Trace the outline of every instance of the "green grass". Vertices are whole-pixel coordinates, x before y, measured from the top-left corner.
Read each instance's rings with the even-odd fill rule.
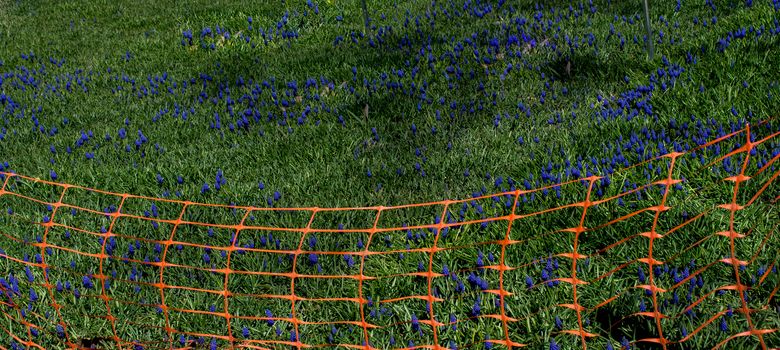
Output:
[[[490,295],[468,285],[467,276],[475,271],[495,289],[504,284],[510,339],[534,348],[548,348],[552,338],[564,349],[581,347],[580,337],[558,331],[554,319],[560,317],[564,329],[579,329],[576,311],[561,305],[575,302],[571,283],[546,288],[540,276],[548,258],[556,260],[555,277],[572,277],[572,259],[557,255],[574,250],[573,227],[589,228],[577,240],[578,252],[592,258],[577,261],[577,302],[583,306],[583,330],[600,336],[587,340],[590,348],[660,336],[654,319],[635,315],[641,298],[649,311],[654,307],[637,280],[637,268],[648,272],[649,239],[638,235],[655,227],[664,238],[653,240],[653,257],[672,269],[699,271],[703,281],[687,302],[688,282],[676,287],[680,303],[664,306],[663,337],[674,342],[707,323],[695,336],[669,348],[710,348],[749,327],[737,293],[716,291],[735,282],[733,266],[717,261],[730,256],[729,225],[746,236],[734,241],[736,257],[749,262],[739,279],[749,286],[750,323],[757,329],[780,329],[775,293],[778,246],[777,164],[756,173],[778,151],[778,121],[757,125],[776,116],[779,109],[780,14],[769,1],[720,1],[715,10],[702,2],[658,0],[651,5],[653,27],[665,33],[651,62],[646,56],[641,2],[594,1],[595,12],[584,2],[582,16],[569,16],[569,5],[578,12],[580,2],[544,3],[544,22],[554,20],[551,30],[538,27],[534,2],[491,2],[494,11],[482,16],[445,17],[441,6],[463,12],[463,1],[437,2],[435,26],[424,16],[434,9],[431,1],[370,1],[373,34],[384,30],[382,48],[371,48],[366,38],[352,44],[350,34],[364,30],[360,1],[318,1],[318,15],[302,1],[241,2],[235,1],[147,2],[0,1],[0,66],[3,113],[0,128],[0,169],[50,181],[53,170],[59,183],[167,200],[127,197],[117,220],[99,213],[119,207],[123,197],[70,187],[53,215],[44,204],[59,202],[62,187],[13,177],[0,197],[0,246],[11,259],[0,260],[0,276],[20,279],[16,308],[1,306],[3,334],[15,335],[0,346],[32,340],[46,348],[67,348],[54,329],[62,321],[71,342],[107,339],[101,347],[115,347],[112,337],[144,343],[146,348],[167,348],[166,321],[177,344],[180,334],[232,335],[240,346],[243,326],[266,348],[283,348],[295,326],[286,319],[267,325],[265,310],[282,319],[290,315],[292,292],[289,273],[337,276],[341,278],[295,278],[296,318],[306,322],[341,322],[334,343],[360,346],[364,338],[359,304],[349,301],[314,301],[309,299],[371,297],[379,317],[364,304],[369,339],[375,348],[433,345],[433,328],[421,323],[421,333],[412,332],[410,318],[428,319],[425,300],[403,297],[427,295],[429,279],[413,275],[421,262],[439,274],[445,265],[467,285],[465,293],[456,293],[457,283],[444,276],[429,281],[443,296],[433,306],[436,320],[445,323],[452,312],[460,323],[435,330],[440,346],[483,348],[485,339],[505,339],[502,320],[488,317],[467,320],[477,297],[482,299],[482,315],[502,313]],[[505,220],[452,227],[435,245],[445,249],[429,255],[435,236],[426,228],[415,229],[411,241],[401,226],[430,225],[446,210],[441,203],[409,208],[376,209],[511,191],[510,177],[519,189],[551,186],[542,173],[573,180],[566,164],[585,163],[589,171],[612,179],[593,199],[611,198],[627,191],[625,181],[640,187],[667,178],[668,158],[654,159],[663,149],[688,148],[741,128],[748,121],[756,138],[774,137],[757,146],[745,173],[756,175],[740,185],[736,202],[745,203],[769,183],[753,203],[731,216],[717,205],[732,202],[733,183],[722,180],[739,172],[745,154],[731,157],[732,169],[717,158],[745,142],[743,133],[677,160],[671,176],[684,181],[667,195],[663,214],[638,210],[659,205],[664,197],[657,186],[588,208],[566,206],[586,200],[587,187],[577,182],[546,190],[520,195],[511,229]],[[512,195],[469,201],[461,222],[511,215]],[[270,233],[281,243],[260,251],[231,252],[229,276],[207,270],[227,268],[227,258],[220,256],[245,216],[236,244],[257,246]],[[504,262],[512,270],[475,270],[478,251],[500,257],[506,232],[515,243],[506,246]],[[263,43],[257,28],[273,28],[286,13],[297,38]],[[42,247],[31,244],[39,236],[55,248],[43,257],[51,271],[33,268],[34,283],[28,283],[22,259],[34,260]],[[330,324],[300,324],[299,340],[308,345],[326,345]],[[82,275],[101,271],[116,272],[105,300],[99,289],[83,290]],[[499,39],[501,52],[489,66],[476,61],[467,38],[477,43],[483,56],[493,37]],[[239,115],[251,107],[260,115],[246,130],[231,132],[229,106]],[[114,258],[102,260],[101,227],[117,235]],[[672,299],[674,282],[667,273],[655,278],[660,302]],[[384,74],[416,92],[363,86]],[[60,316],[44,283],[71,282],[83,295],[54,291]],[[356,265],[348,267],[342,254],[318,254],[321,271],[307,262],[310,251],[351,252]],[[638,95],[618,117],[602,118],[600,114],[634,92]],[[724,348],[753,349],[762,346],[757,335],[730,340]],[[720,51],[718,41],[739,29],[763,27],[760,38],[752,29]],[[202,28],[229,28],[231,39],[199,38]],[[158,95],[136,96],[150,81],[166,74]],[[730,306],[736,308],[725,333],[718,329],[721,318],[710,319]],[[510,34],[520,36],[517,58],[504,48]],[[187,205],[181,201],[238,205],[252,210]],[[273,104],[271,85],[280,99],[301,100],[285,109]],[[267,81],[252,107],[241,97]],[[780,333],[762,335],[765,346],[780,347]],[[526,44],[516,26],[520,18],[528,21],[522,28],[538,45]],[[285,96],[287,81],[297,80],[299,96]],[[120,261],[139,237],[134,254],[137,264]],[[328,81],[328,87],[303,88],[309,78]],[[311,212],[310,208],[366,207],[358,210]],[[761,283],[749,282],[759,269],[771,271]],[[142,218],[153,202],[160,209],[157,218]],[[37,88],[23,83],[25,71],[33,71]],[[362,274],[377,278],[359,281],[362,251],[367,249]],[[218,190],[213,186],[219,169],[227,182]],[[30,339],[27,321],[38,326],[41,334]],[[313,110],[301,126],[296,121],[307,106]],[[231,290],[230,297],[192,289]],[[193,31],[193,46],[181,44],[187,30]],[[177,105],[188,112],[187,119],[172,116]],[[673,82],[668,78],[674,64],[683,69]],[[48,230],[40,224],[45,214],[56,224]],[[32,286],[41,300],[30,303],[27,292]],[[458,220],[461,202],[446,208]],[[268,206],[303,209],[283,212],[265,210]],[[294,114],[283,126],[277,121],[285,111]],[[167,267],[141,262],[163,257]],[[95,135],[79,146],[77,140],[88,131]],[[464,77],[446,71],[453,61]],[[691,318],[685,308],[701,298]],[[139,129],[149,141],[136,147]],[[215,112],[220,114],[222,129],[214,130]],[[623,158],[610,165],[617,145]],[[565,37],[580,40],[571,52]],[[653,93],[635,91],[653,82]],[[635,348],[662,348],[644,341]],[[204,245],[214,247],[204,263]],[[250,44],[236,37],[251,32]],[[340,225],[356,232],[332,232]],[[526,289],[526,275],[538,285]],[[211,237],[205,224],[218,225]],[[161,294],[156,282],[171,286]],[[226,85],[234,104],[227,103]]]

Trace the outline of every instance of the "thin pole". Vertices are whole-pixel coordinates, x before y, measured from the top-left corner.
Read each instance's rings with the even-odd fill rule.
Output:
[[[366,0],[362,0],[362,7],[364,16],[365,28],[365,33],[368,34],[369,30],[369,16],[367,7]]]
[[[654,56],[654,46],[652,34],[652,30],[650,20],[650,15],[649,11],[648,0],[644,0],[645,21],[645,25],[647,34],[647,48],[650,60],[653,60]]]

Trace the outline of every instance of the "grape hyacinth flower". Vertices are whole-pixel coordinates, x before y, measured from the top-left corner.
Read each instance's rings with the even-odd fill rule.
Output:
[[[91,280],[90,276],[85,275],[82,279],[82,283],[85,288],[90,289],[94,288],[94,285],[92,281]]]
[[[273,326],[275,322],[272,318],[273,318],[273,316],[272,312],[268,309],[265,310],[265,315],[267,319],[266,321],[269,326]]]

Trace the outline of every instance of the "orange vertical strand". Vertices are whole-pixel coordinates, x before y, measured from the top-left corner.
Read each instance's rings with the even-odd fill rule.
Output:
[[[654,241],[658,237],[657,230],[658,223],[662,212],[666,210],[666,205],[667,199],[674,181],[673,177],[673,173],[677,157],[683,153],[672,153],[668,155],[671,158],[665,183],[664,184],[664,193],[658,207],[655,211],[653,222],[650,230],[647,263],[648,267],[649,284],[651,289],[653,308],[654,312],[653,315],[656,325],[660,342],[664,350],[667,350],[667,341],[663,335],[663,329],[661,323],[661,316],[658,310],[657,288],[654,282],[654,266],[656,262],[653,256]]]
[[[232,271],[230,266],[231,258],[231,254],[235,248],[240,231],[244,228],[245,221],[252,211],[250,210],[246,210],[244,215],[239,224],[231,243],[231,247],[226,254],[226,266],[224,274],[224,292],[223,296],[224,306],[224,317],[226,318],[226,322],[228,337],[229,348],[234,349],[234,338],[232,333],[231,318],[228,300],[230,296],[229,285],[229,277]]]
[[[129,195],[123,194],[121,200],[116,212],[111,214],[113,217],[106,233],[103,237],[99,262],[99,273],[101,288],[101,297],[104,301],[108,315],[107,317],[111,324],[114,340],[117,344],[117,346],[121,346],[122,341],[117,334],[116,325],[116,318],[111,313],[109,302],[112,299],[106,294],[105,282],[107,279],[103,271],[104,263],[106,259],[106,245],[109,239],[112,235],[114,225],[116,221],[121,215],[121,211],[125,201]]]
[[[45,226],[43,237],[43,242],[41,245],[41,264],[46,288],[49,295],[52,300],[52,307],[54,307],[59,323],[63,328],[63,332],[65,336],[67,346],[72,349],[77,347],[77,345],[71,341],[67,331],[67,326],[60,312],[61,305],[57,304],[55,293],[53,292],[51,283],[48,276],[48,267],[46,264],[46,247],[48,247],[48,235],[50,228],[53,224],[56,214],[62,203],[62,201],[69,187],[66,185],[62,185],[63,189],[57,202],[53,204],[53,208],[50,220]]]
[[[451,201],[444,201],[444,206],[443,211],[436,229],[437,230],[434,239],[433,244],[430,250],[429,263],[427,274],[428,286],[428,291],[426,308],[430,305],[430,309],[429,311],[434,343],[432,349],[437,350],[441,348],[438,339],[438,323],[436,320],[434,312],[434,297],[432,291],[433,267],[433,263],[434,255],[437,250],[437,243],[442,234],[442,230],[445,226],[446,216]]]
[[[311,226],[319,208],[313,208],[311,216],[307,225],[301,232],[301,239],[293,257],[291,279],[291,287],[290,291],[291,295],[291,321],[293,324],[296,338],[294,343],[294,347],[299,350],[301,347],[300,334],[298,325],[299,325],[295,310],[295,305],[297,298],[295,294],[295,280],[297,276],[296,269],[298,256],[300,255],[306,236],[311,229]]]
[[[163,311],[165,323],[165,328],[168,338],[169,347],[172,347],[174,342],[172,331],[169,318],[169,313],[165,298],[164,270],[167,264],[166,259],[167,252],[174,239],[177,229],[190,203],[189,202],[185,202],[177,219],[171,231],[171,233],[167,241],[163,242],[164,246],[160,261],[160,272],[158,286],[160,293],[161,301],[161,307]]]
[[[358,293],[359,305],[361,320],[361,325],[363,329],[365,343],[364,348],[367,350],[372,348],[369,341],[369,335],[365,315],[364,306],[366,303],[363,293],[363,282],[366,276],[364,274],[365,259],[369,252],[369,248],[373,237],[376,233],[377,227],[383,208],[379,207],[371,230],[365,246],[365,248],[361,257],[361,263],[359,273],[360,273],[360,277],[358,281]]]
[[[520,190],[516,190],[514,194],[514,198],[511,210],[512,210],[508,220],[508,227],[504,239],[501,244],[500,268],[499,273],[499,287],[500,309],[502,324],[506,345],[509,350],[511,350],[514,345],[509,336],[508,325],[505,309],[505,297],[506,291],[504,288],[504,273],[507,267],[505,263],[506,249],[510,239],[511,230],[515,217],[518,199],[520,194]]]
[[[588,208],[592,205],[590,201],[593,186],[595,182],[600,178],[596,176],[593,176],[589,178],[588,188],[585,201],[581,203],[583,207],[583,211],[581,217],[579,225],[575,230],[575,235],[573,244],[572,267],[572,273],[573,303],[577,317],[580,338],[583,350],[587,349],[587,345],[585,339],[585,334],[582,321],[581,308],[577,299],[577,287],[578,283],[576,271],[577,263],[579,255],[578,252],[578,240],[580,233],[585,231],[584,223]]]
[[[749,163],[750,153],[754,146],[751,142],[750,133],[750,123],[746,127],[746,142],[744,146],[745,158],[739,176],[733,180],[735,183],[732,198],[729,209],[730,210],[729,223],[729,232],[734,232],[735,220],[735,214],[738,209],[737,198],[740,184],[745,175],[746,170]],[[741,302],[741,309],[746,318],[750,332],[754,332],[754,328],[747,303],[744,297],[743,285],[741,283],[735,248],[735,235],[730,234],[730,246],[731,264],[734,270],[737,287],[737,291]],[[766,350],[767,348],[761,333],[757,333],[762,349]]]

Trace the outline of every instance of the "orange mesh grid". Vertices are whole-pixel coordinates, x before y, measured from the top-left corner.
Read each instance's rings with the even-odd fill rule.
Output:
[[[572,235],[572,251],[556,252],[554,256],[571,260],[570,277],[557,277],[541,283],[561,282],[571,286],[571,300],[554,306],[572,310],[576,316],[576,328],[558,330],[575,338],[584,350],[588,347],[587,340],[605,336],[586,331],[583,312],[595,310],[614,302],[629,290],[610,291],[615,294],[592,307],[581,304],[582,294],[592,284],[607,278],[637,262],[646,265],[649,272],[646,283],[633,287],[644,291],[652,299],[652,308],[629,316],[651,319],[658,336],[634,340],[638,343],[654,343],[666,350],[670,344],[685,344],[726,312],[722,310],[708,318],[685,336],[675,340],[666,338],[662,320],[680,315],[666,315],[659,310],[659,296],[666,295],[718,264],[732,265],[734,281],[719,287],[693,301],[683,312],[690,311],[715,292],[733,290],[740,294],[741,304],[735,312],[744,316],[748,330],[732,334],[713,347],[721,348],[735,338],[752,337],[755,347],[765,349],[780,345],[767,343],[765,336],[778,330],[767,325],[759,326],[751,315],[756,312],[741,295],[751,288],[740,279],[740,267],[751,263],[767,245],[773,230],[766,235],[752,256],[738,249],[738,241],[750,233],[739,232],[737,216],[740,211],[754,204],[780,176],[780,170],[768,175],[770,166],[779,163],[777,155],[753,173],[747,173],[752,150],[780,134],[776,132],[751,142],[751,126],[721,137],[685,153],[669,153],[627,168],[623,171],[659,160],[668,165],[664,178],[639,188],[597,200],[593,200],[594,185],[603,178],[592,176],[532,190],[517,190],[461,200],[452,200],[388,207],[332,208],[263,208],[199,203],[116,193],[38,179],[12,173],[2,173],[1,198],[7,196],[51,207],[51,219],[40,224],[44,227],[41,242],[27,242],[8,232],[0,232],[5,240],[40,250],[40,262],[7,255],[3,257],[8,261],[42,270],[43,283],[33,283],[46,289],[53,315],[45,316],[22,308],[10,298],[0,300],[0,308],[5,318],[25,328],[27,334],[19,334],[18,329],[0,325],[9,338],[26,348],[45,349],[34,340],[33,333],[45,329],[37,324],[52,318],[63,329],[62,346],[73,349],[84,347],[68,333],[69,320],[64,317],[50,278],[50,269],[68,271],[66,267],[47,264],[47,248],[98,260],[97,272],[91,276],[99,283],[99,295],[86,296],[105,306],[106,315],[94,315],[109,322],[113,335],[111,341],[119,348],[177,348],[175,334],[223,340],[226,347],[264,349],[286,346],[297,349],[323,346],[308,344],[301,340],[300,326],[338,324],[359,326],[363,344],[329,344],[348,348],[373,349],[370,332],[383,326],[367,322],[366,311],[370,301],[364,291],[364,282],[380,278],[364,274],[367,258],[398,253],[419,253],[427,256],[427,269],[421,272],[399,273],[392,277],[418,277],[425,280],[427,294],[403,296],[382,301],[387,303],[415,300],[424,301],[429,309],[429,318],[418,322],[431,327],[432,343],[417,345],[413,348],[442,349],[440,327],[452,325],[437,320],[436,304],[443,301],[434,294],[433,279],[445,275],[434,272],[434,257],[437,252],[463,249],[467,246],[443,247],[438,245],[443,231],[450,228],[493,222],[506,222],[507,227],[502,239],[475,243],[471,247],[483,244],[497,244],[500,248],[497,264],[485,265],[485,269],[498,271],[498,288],[483,291],[499,299],[498,314],[476,316],[500,321],[502,338],[488,340],[509,349],[523,347],[509,326],[521,320],[508,316],[507,298],[519,292],[507,287],[506,273],[524,266],[510,266],[506,263],[509,247],[526,243],[511,237],[513,223],[546,214],[555,215],[558,210],[580,208],[579,225],[559,230]],[[742,157],[739,174],[723,179],[733,184],[729,202],[717,204],[663,232],[659,227],[662,213],[672,209],[667,200],[670,188],[683,180],[675,176],[676,167],[684,156],[744,136],[744,144],[717,158],[710,165],[731,157]],[[679,282],[666,289],[657,286],[653,270],[666,263],[655,258],[658,241],[717,211],[726,211],[727,217],[726,228],[682,249],[675,257],[704,243],[710,237],[721,236],[729,239],[729,250],[724,258],[704,265]],[[626,221],[644,213],[652,214],[652,223],[646,232],[638,232],[598,250],[593,254],[604,254],[637,237],[648,238],[646,256],[620,265],[587,281],[578,277],[578,261],[590,258],[579,251],[583,234]],[[107,293],[106,282],[113,280],[150,288],[159,293],[164,325],[160,327],[133,320],[118,319],[111,309],[111,301],[134,307],[148,306],[136,300],[122,300]],[[587,227],[586,220],[590,208],[615,201],[651,186],[663,187],[663,194],[656,205],[642,208],[594,227]],[[519,199],[531,194],[579,183],[587,186],[582,201],[529,213],[518,213]],[[509,215],[451,223],[446,220],[450,208],[457,204],[505,195],[512,202]],[[306,274],[297,269],[299,257],[306,254],[341,256],[347,254],[360,257],[359,273],[350,275]],[[295,305],[303,301],[344,302],[357,304],[360,321],[306,322]],[[369,250],[378,233],[429,228],[434,232],[432,247],[383,251]],[[231,258],[239,251],[292,255],[292,269],[289,273],[238,270],[231,267]],[[236,320],[283,321],[292,324],[294,335],[289,341],[265,338],[245,339],[234,334],[232,323]],[[296,283],[306,279],[340,279],[357,281],[356,297],[310,298],[296,293]],[[361,250],[329,251],[303,250],[308,234],[313,233],[366,233],[368,238]],[[289,294],[248,294],[230,290],[230,278],[237,275],[290,278]],[[295,248],[272,249],[238,247],[240,233],[247,230],[301,233]],[[263,299],[285,300],[290,303],[289,316],[241,315],[231,314],[230,302],[235,296]],[[173,262],[166,259],[171,246],[183,246],[225,252],[225,267],[218,269]],[[381,216],[387,211],[422,207],[443,208],[437,223],[395,227],[379,226]],[[364,229],[312,228],[318,214],[361,210],[375,213],[372,227]],[[118,257],[107,253],[107,242],[113,237],[162,245],[161,261],[146,261],[133,257]],[[166,267],[223,274],[222,288],[218,290],[168,284],[164,276]],[[208,334],[177,329],[170,317],[171,312],[212,316],[224,319],[227,329],[217,334]],[[104,270],[106,261],[121,261],[159,268],[157,283],[110,278]],[[170,293],[173,289],[222,296],[221,310],[204,311],[170,306]],[[233,231],[230,246],[209,246],[178,239],[177,232],[183,225]],[[172,226],[167,239],[154,239],[115,232],[115,225],[122,218],[163,223]],[[289,228],[248,225],[247,220],[253,213],[301,211],[308,217],[306,226]],[[153,218],[122,212],[129,198],[181,205],[176,219]],[[101,239],[100,253],[94,253],[52,244],[48,233],[56,227]],[[118,198],[119,203],[115,211],[108,213],[63,202],[67,191],[82,190]],[[111,218],[105,233],[72,226],[55,220],[62,207]],[[244,211],[238,224],[207,223],[185,219],[185,213],[194,208],[216,208]],[[50,202],[9,190],[11,182],[20,179],[58,189],[58,200]],[[120,337],[119,324],[162,330],[166,336],[155,342],[138,342]],[[740,192],[752,179],[764,177],[753,194]],[[780,290],[780,284],[771,290],[764,305],[769,305]],[[759,279],[758,284],[763,284],[776,262]]]

